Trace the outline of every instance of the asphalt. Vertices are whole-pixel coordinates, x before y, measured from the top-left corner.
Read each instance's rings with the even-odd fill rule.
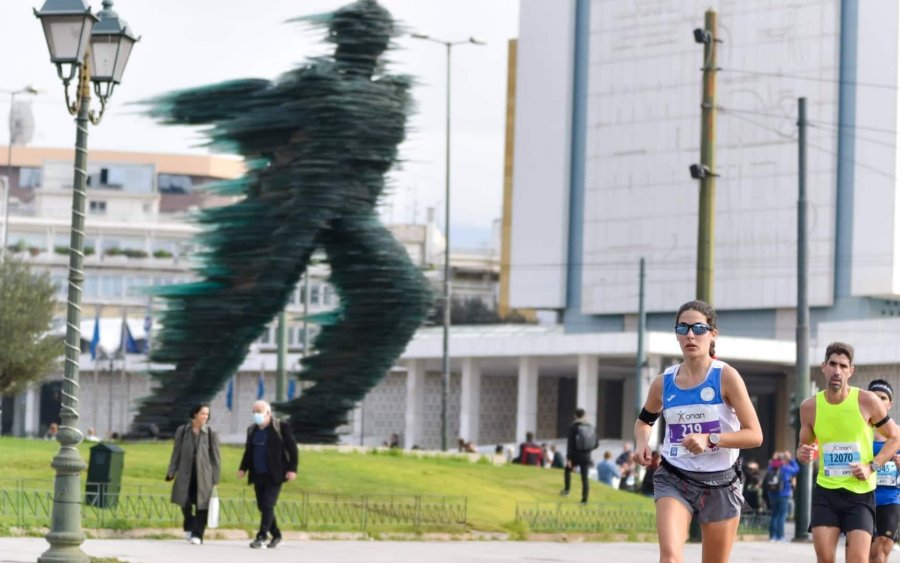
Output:
[[[82,544],[82,551],[93,557],[115,558],[131,563],[181,563],[198,559],[218,563],[285,563],[290,562],[365,563],[426,561],[430,563],[492,563],[517,561],[538,562],[595,563],[599,561],[626,561],[630,563],[655,563],[658,559],[657,545],[650,543],[604,543],[594,542],[572,543],[551,542],[481,541],[339,541],[305,540],[288,541],[274,550],[250,550],[248,540],[211,540],[199,547],[181,540],[114,539],[110,540],[91,539]],[[816,561],[811,543],[775,543],[759,542],[737,542],[729,560],[734,563],[789,561]],[[0,563],[34,562],[49,546],[44,538],[0,538]],[[685,547],[685,562],[701,560],[700,545],[690,544]],[[838,549],[837,562],[844,562],[843,549]]]

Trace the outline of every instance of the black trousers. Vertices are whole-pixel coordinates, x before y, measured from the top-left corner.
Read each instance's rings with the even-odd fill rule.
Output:
[[[203,540],[208,518],[208,510],[200,510],[198,507],[194,515],[194,508],[197,504],[197,485],[196,472],[192,471],[188,494],[188,503],[181,507],[184,518],[183,525],[183,531],[191,533],[192,537],[197,537]]]
[[[254,488],[257,502],[257,506],[261,513],[261,517],[259,530],[257,534],[258,539],[266,539],[268,533],[274,538],[281,538],[281,532],[278,527],[274,512],[282,484],[279,480],[277,483],[270,474],[254,474]]]
[[[571,479],[571,474],[576,468],[580,469],[582,485],[582,502],[587,502],[589,495],[589,486],[588,475],[591,463],[589,459],[587,460],[570,460],[571,468],[568,463],[564,471],[564,488],[566,491],[570,491]]]

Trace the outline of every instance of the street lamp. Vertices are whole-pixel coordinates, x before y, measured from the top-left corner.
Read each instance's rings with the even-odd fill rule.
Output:
[[[20,94],[36,95],[39,91],[34,87],[29,85],[19,90],[4,92],[10,94],[9,125],[9,140],[7,156],[7,164],[6,168],[7,176],[4,200],[4,226],[2,234],[2,248],[0,248],[0,254],[7,253],[9,224],[9,214],[10,196],[12,180],[11,164],[12,156],[12,149],[14,142],[14,130],[13,113],[15,102],[15,97]]]
[[[445,243],[443,277],[443,336],[442,359],[441,434],[441,446],[444,451],[448,451],[448,400],[450,377],[449,342],[450,312],[451,307],[450,294],[450,193],[451,161],[450,157],[451,107],[451,52],[453,46],[467,44],[486,45],[485,41],[472,37],[466,40],[456,41],[447,41],[434,38],[426,34],[412,33],[411,38],[429,41],[445,46],[447,59],[446,68],[446,129],[445,152],[445,212],[444,229]]]
[[[66,345],[60,431],[57,436],[61,448],[50,465],[56,470],[51,526],[46,538],[51,547],[39,557],[40,562],[88,562],[90,558],[79,549],[85,537],[81,527],[81,491],[80,474],[87,466],[76,450],[84,438],[78,427],[78,404],[81,301],[83,280],[84,211],[86,196],[88,122],[99,125],[108,99],[121,78],[133,45],[138,39],[112,9],[112,0],[103,0],[103,10],[95,15],[84,0],[46,0],[40,11],[35,10],[35,16],[41,21],[51,58],[63,83],[67,109],[76,119],[77,130],[75,151],[72,216],[69,257]],[[92,81],[101,105],[99,114],[95,114],[90,107]],[[74,102],[70,101],[68,85],[78,73]]]

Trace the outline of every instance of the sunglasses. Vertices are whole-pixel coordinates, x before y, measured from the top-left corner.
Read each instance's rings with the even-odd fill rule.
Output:
[[[707,323],[696,323],[691,324],[683,323],[676,323],[675,328],[676,335],[686,335],[692,330],[695,335],[699,336],[708,333],[712,328]]]

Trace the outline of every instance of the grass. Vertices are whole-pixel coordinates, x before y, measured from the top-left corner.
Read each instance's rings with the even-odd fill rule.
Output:
[[[558,502],[563,474],[562,470],[545,470],[517,465],[496,466],[485,463],[472,463],[466,458],[419,458],[394,451],[373,453],[344,453],[327,451],[301,451],[298,480],[282,488],[282,499],[299,499],[301,492],[356,495],[377,495],[382,494],[460,496],[468,498],[468,523],[472,529],[491,532],[510,532],[517,537],[527,534],[521,523],[515,521],[516,502]],[[49,491],[55,474],[48,464],[58,450],[57,442],[4,437],[0,441],[0,488],[11,479],[40,480]],[[143,487],[155,492],[167,492],[171,487],[163,481],[171,452],[172,442],[119,444],[125,451],[123,488],[130,490]],[[253,494],[245,479],[238,479],[236,473],[243,450],[241,446],[222,445],[221,449],[223,472],[218,490],[221,497],[234,497]],[[642,503],[650,513],[654,510],[651,501],[639,495],[611,489],[594,481],[591,490],[591,503]],[[575,493],[565,501],[576,504],[580,485],[579,476],[573,475]],[[87,462],[89,456],[89,445],[81,444],[80,453]]]

